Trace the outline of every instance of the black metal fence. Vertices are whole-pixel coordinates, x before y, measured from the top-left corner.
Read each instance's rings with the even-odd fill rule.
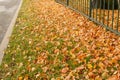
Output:
[[[109,30],[119,35],[120,35],[120,0],[57,0],[55,1],[66,6],[82,14],[91,20],[95,22],[100,25],[104,26],[107,30]]]

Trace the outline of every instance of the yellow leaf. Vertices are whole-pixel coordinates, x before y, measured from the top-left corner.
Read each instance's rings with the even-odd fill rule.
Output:
[[[36,50],[39,51],[41,49],[38,47],[36,47]]]
[[[70,51],[70,56],[71,54],[72,58],[75,58],[76,57],[75,54]]]
[[[23,78],[24,77],[19,77],[18,80],[22,80]]]
[[[101,80],[103,79],[99,76],[97,76],[96,75],[95,80]]]
[[[102,61],[106,59],[104,57],[100,57],[100,58],[98,59]]]
[[[97,65],[101,68],[105,67],[103,66],[105,65],[101,62]]]
[[[92,67],[92,64],[87,64],[87,67],[90,69],[92,69],[93,65]]]
[[[105,78],[108,77],[108,73],[107,72],[103,72],[101,76],[103,77],[101,78]]]

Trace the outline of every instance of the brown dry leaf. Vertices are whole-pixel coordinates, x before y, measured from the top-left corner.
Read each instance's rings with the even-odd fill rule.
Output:
[[[31,66],[29,64],[26,68],[26,70],[31,71]]]
[[[40,49],[40,47],[36,47],[36,50],[39,51]]]
[[[56,55],[60,50],[59,49],[55,49],[54,52]]]
[[[67,67],[64,68],[60,71],[64,74],[68,72],[69,70],[69,68]]]
[[[25,75],[24,80],[28,80],[28,75]]]
[[[118,60],[119,60],[118,56],[116,56],[112,58],[111,62],[115,64],[117,64]]]
[[[119,80],[119,79],[117,75],[114,75],[110,77],[106,80]]]
[[[62,53],[65,54],[67,54],[68,53],[67,48],[68,47],[66,47],[62,49]]]
[[[80,54],[82,53],[78,54],[77,58],[78,56],[78,60],[79,58],[81,60],[85,58],[87,56],[84,54]]]
[[[42,71],[46,73],[49,68],[49,67],[46,66],[46,67],[41,68],[44,70]]]
[[[23,63],[27,61],[26,60],[30,63],[28,64],[24,64],[26,67],[25,72],[31,72],[32,76],[31,75],[26,75],[24,79],[24,80],[28,80],[28,76],[31,78],[34,77],[38,78],[39,76],[41,77],[45,77],[49,78],[52,74],[52,76],[56,74],[57,73],[62,73],[57,75],[64,78],[68,78],[68,80],[75,79],[75,75],[79,75],[79,72],[84,72],[82,76],[82,79],[87,78],[85,79],[89,80],[89,77],[94,78],[95,76],[95,80],[102,80],[102,78],[111,76],[107,72],[103,73],[107,68],[108,67],[113,68],[113,64],[118,67],[120,66],[119,62],[120,56],[120,37],[115,35],[110,32],[105,30],[101,27],[95,24],[79,14],[55,2],[55,0],[26,0],[23,2],[29,2],[30,6],[27,4],[24,5],[28,8],[23,8],[17,23],[16,22],[17,27],[14,28],[16,28],[7,51],[6,50],[6,55],[8,54],[7,58],[5,57],[6,63],[7,59],[9,55],[11,60],[12,59],[14,60],[4,65],[4,73],[7,74],[6,77],[11,76],[13,71],[17,72],[18,66],[22,69]],[[113,80],[117,78],[112,74],[117,74],[117,70],[116,67],[114,72],[114,69],[111,71],[112,77],[109,78]],[[13,61],[19,61],[20,59],[24,61],[22,63],[18,62],[18,65],[14,67],[7,67],[10,65],[14,66]],[[39,71],[40,67],[42,69],[43,73],[42,72],[38,74],[33,72]],[[23,53],[24,55],[17,56],[18,53]],[[53,43],[52,44],[48,44],[48,46],[46,46],[48,41],[49,42]],[[61,66],[65,68],[59,69],[57,68],[61,67]],[[94,73],[98,73],[98,75],[94,75]],[[78,0],[74,0],[73,3],[77,1]],[[24,43],[27,41],[28,45]],[[61,1],[67,1],[65,0],[58,0]],[[75,69],[71,70],[71,67]],[[23,78],[19,77],[20,80]],[[16,58],[11,58],[11,57],[15,57]],[[70,61],[69,63],[66,61]],[[90,57],[87,56],[90,55]],[[18,30],[21,29],[20,31]],[[46,53],[41,53],[44,52]],[[59,70],[54,70],[57,69]],[[65,76],[60,76],[63,75]]]
[[[97,76],[96,75],[95,80],[101,80],[103,79],[99,76]]]
[[[84,65],[79,66],[81,67],[76,68],[77,71],[80,71],[84,69],[85,68]]]
[[[89,72],[88,75],[90,78],[95,78],[95,74],[93,72]]]

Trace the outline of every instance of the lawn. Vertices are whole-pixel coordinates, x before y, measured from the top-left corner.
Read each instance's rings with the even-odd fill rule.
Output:
[[[3,80],[119,80],[120,74],[120,37],[106,30],[100,26],[95,24],[91,21],[90,21],[80,14],[77,13],[57,3],[53,0],[23,0],[23,4],[20,11],[11,37],[10,36],[10,41],[6,50],[5,49],[4,57],[2,63],[0,67],[0,79]]]

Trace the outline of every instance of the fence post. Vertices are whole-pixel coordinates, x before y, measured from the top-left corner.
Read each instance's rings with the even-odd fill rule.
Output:
[[[92,13],[92,0],[90,0],[89,5],[89,17],[91,17]]]
[[[67,0],[67,6],[69,6],[69,0]]]

